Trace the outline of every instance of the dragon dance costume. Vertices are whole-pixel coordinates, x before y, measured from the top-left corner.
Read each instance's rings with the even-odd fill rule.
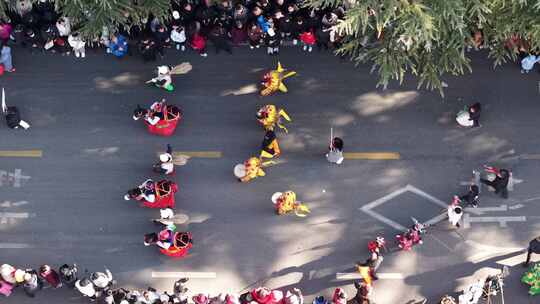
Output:
[[[288,90],[284,83],[284,79],[295,75],[297,73],[294,71],[286,71],[278,61],[278,65],[276,70],[272,70],[264,74],[262,82],[261,81],[262,87],[260,94],[262,96],[268,96],[278,91],[285,93],[289,91]]]
[[[282,128],[287,134],[288,132],[287,128],[280,122],[282,117],[290,123],[291,119],[284,109],[277,109],[275,105],[265,105],[258,110],[257,115],[257,119],[261,124],[266,131],[274,131],[276,124],[281,130]]]

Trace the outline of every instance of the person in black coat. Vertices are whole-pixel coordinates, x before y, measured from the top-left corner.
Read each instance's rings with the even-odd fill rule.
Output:
[[[529,264],[532,253],[539,254],[540,254],[540,236],[530,241],[528,248],[526,260],[523,264],[523,267],[527,267]]]
[[[156,59],[156,54],[157,52],[156,45],[155,41],[148,36],[145,36],[141,41],[139,45],[139,51],[143,58],[143,62],[153,61],[157,60]]]
[[[156,49],[160,56],[164,58],[165,52],[165,48],[169,47],[171,42],[170,38],[170,34],[167,30],[164,25],[159,25],[155,33],[154,33]]]
[[[229,42],[228,37],[227,31],[221,22],[218,22],[212,29],[210,32],[209,36],[209,40],[214,44],[215,48],[216,54],[218,54],[220,50],[224,50],[230,54],[232,54],[232,48]]]
[[[473,122],[473,127],[478,127],[480,126],[479,122],[481,109],[481,104],[477,102],[470,106],[469,107],[468,111],[469,113],[469,120],[472,120]]]

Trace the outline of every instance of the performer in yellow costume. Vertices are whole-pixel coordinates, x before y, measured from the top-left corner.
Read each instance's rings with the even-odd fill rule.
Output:
[[[273,131],[276,125],[281,129],[288,133],[287,129],[281,122],[281,116],[290,123],[291,119],[287,113],[282,109],[277,109],[275,105],[266,105],[261,107],[257,113],[257,117],[258,121],[262,124],[263,128],[268,131]]]
[[[308,207],[304,204],[296,200],[296,196],[295,192],[291,191],[287,191],[283,193],[279,192],[274,193],[272,197],[272,201],[274,204],[276,211],[277,215],[283,215],[294,211],[297,216],[301,217],[305,217],[310,211]]]
[[[262,83],[261,83],[263,87],[260,92],[260,96],[268,96],[278,91],[278,90],[285,93],[289,91],[283,82],[286,78],[293,76],[297,73],[294,71],[286,71],[278,61],[278,66],[276,70],[272,70],[266,73],[263,77]]]
[[[238,177],[241,182],[247,182],[260,176],[265,176],[265,173],[262,168],[262,164],[260,159],[255,157],[251,157],[243,163],[245,170],[245,175],[242,177]]]
[[[263,140],[261,149],[260,158],[267,158],[272,159],[270,158],[278,157],[281,153],[278,142],[277,143],[277,138],[274,132],[275,131],[266,131],[265,136]]]

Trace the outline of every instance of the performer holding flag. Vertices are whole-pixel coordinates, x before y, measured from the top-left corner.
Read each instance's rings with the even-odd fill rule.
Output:
[[[167,91],[171,92],[175,89],[172,83],[172,75],[176,75],[185,74],[192,70],[192,66],[189,62],[185,62],[181,64],[174,67],[163,65],[157,67],[157,77],[153,78],[145,83],[153,83],[157,87],[163,88]]]
[[[331,133],[330,140],[329,151],[326,155],[327,160],[331,163],[341,164],[344,159],[343,155],[343,151],[344,143],[342,139],[338,137],[333,137],[333,130],[331,127]]]

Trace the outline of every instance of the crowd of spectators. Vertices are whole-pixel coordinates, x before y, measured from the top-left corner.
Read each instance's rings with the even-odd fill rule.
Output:
[[[220,0],[212,4],[207,0],[192,0],[172,1],[169,16],[160,20],[150,15],[142,21],[143,26],[138,25],[116,29],[104,27],[100,38],[86,41],[79,31],[80,25],[74,23],[70,16],[64,16],[55,11],[54,4],[46,0],[42,0],[8,12],[9,18],[0,19],[0,39],[3,45],[17,45],[28,49],[32,52],[48,52],[85,58],[87,47],[97,48],[105,48],[107,53],[121,58],[127,55],[139,54],[145,62],[152,61],[164,56],[166,52],[184,52],[191,49],[206,58],[209,41],[216,53],[222,51],[232,54],[233,47],[245,45],[252,49],[265,48],[268,55],[279,55],[280,47],[284,42],[289,41],[306,53],[311,52],[316,45],[319,50],[338,48],[343,37],[338,33],[336,26],[345,13],[345,8],[339,7],[321,9],[304,7],[298,0]]]

